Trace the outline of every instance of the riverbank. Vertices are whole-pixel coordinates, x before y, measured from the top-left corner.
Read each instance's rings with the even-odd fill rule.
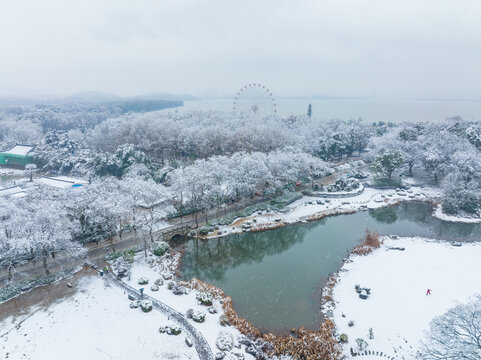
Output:
[[[365,188],[361,194],[344,198],[338,197],[333,192],[333,197],[322,197],[304,196],[300,199],[288,205],[284,212],[262,211],[256,212],[247,217],[235,219],[230,225],[218,226],[216,230],[206,235],[200,236],[201,239],[211,239],[226,236],[237,233],[253,231],[254,232],[276,229],[285,225],[322,219],[327,216],[345,214],[349,214],[363,210],[370,210],[393,205],[406,201],[423,201],[435,203],[441,194],[436,189],[413,186],[408,190],[398,189],[383,189]]]
[[[441,315],[458,303],[466,303],[475,293],[481,293],[481,284],[478,280],[481,276],[481,270],[478,265],[481,257],[481,244],[477,243],[464,244],[460,247],[430,239],[420,238],[403,238],[395,239],[384,237],[384,244],[367,256],[351,255],[344,264],[338,273],[332,294],[334,306],[324,310],[332,313],[332,318],[336,325],[338,335],[347,334],[347,341],[343,347],[344,355],[349,356],[351,347],[355,352],[360,352],[355,339],[362,339],[369,345],[364,349],[401,358],[414,358],[416,352],[429,329],[429,323],[435,317]],[[367,299],[361,299],[355,289],[356,284],[370,289],[370,294]],[[431,295],[425,295],[428,288],[433,290]]]
[[[475,217],[470,217],[456,216],[445,214],[442,210],[442,209],[441,205],[437,205],[439,206],[436,206],[433,212],[433,216],[441,220],[452,222],[464,223],[469,224],[477,224],[481,223],[481,216]]]

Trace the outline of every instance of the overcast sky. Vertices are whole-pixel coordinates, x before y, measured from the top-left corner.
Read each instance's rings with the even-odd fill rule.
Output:
[[[38,94],[62,95],[80,91],[100,91],[123,95],[131,95],[154,92],[187,93],[197,95],[230,94],[248,82],[263,82],[277,95],[339,95],[344,96],[481,98],[481,1],[411,0],[394,1],[384,0],[368,1],[319,0],[305,1],[221,0],[215,1],[143,0],[0,0],[0,95]]]

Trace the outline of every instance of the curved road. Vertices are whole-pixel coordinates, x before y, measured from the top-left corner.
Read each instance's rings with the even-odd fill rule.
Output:
[[[214,355],[209,345],[203,336],[183,315],[167,305],[145,294],[141,298],[151,300],[154,308],[164,314],[169,316],[169,317],[179,324],[183,331],[189,336],[192,341],[200,360],[214,360]],[[110,272],[106,278],[110,282],[120,287],[130,295],[136,298],[140,298],[138,291],[120,280],[116,279]]]

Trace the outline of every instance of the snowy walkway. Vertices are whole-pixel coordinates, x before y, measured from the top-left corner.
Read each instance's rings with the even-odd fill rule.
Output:
[[[214,356],[208,343],[201,333],[190,324],[183,314],[180,313],[169,306],[145,294],[144,294],[142,298],[152,300],[153,308],[168,316],[172,320],[176,322],[191,339],[200,359],[204,360],[214,360]],[[130,295],[136,298],[139,298],[138,290],[135,289],[121,280],[117,280],[113,275],[109,274],[106,278],[107,280],[123,289]]]

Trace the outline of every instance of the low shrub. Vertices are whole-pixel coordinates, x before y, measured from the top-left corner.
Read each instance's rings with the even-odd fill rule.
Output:
[[[365,350],[368,346],[368,344],[365,340],[361,338],[358,338],[355,340],[359,350],[361,351]]]
[[[169,249],[169,246],[167,242],[161,241],[157,241],[159,242],[154,242],[152,245],[152,252],[157,256],[161,256],[165,254]]]

